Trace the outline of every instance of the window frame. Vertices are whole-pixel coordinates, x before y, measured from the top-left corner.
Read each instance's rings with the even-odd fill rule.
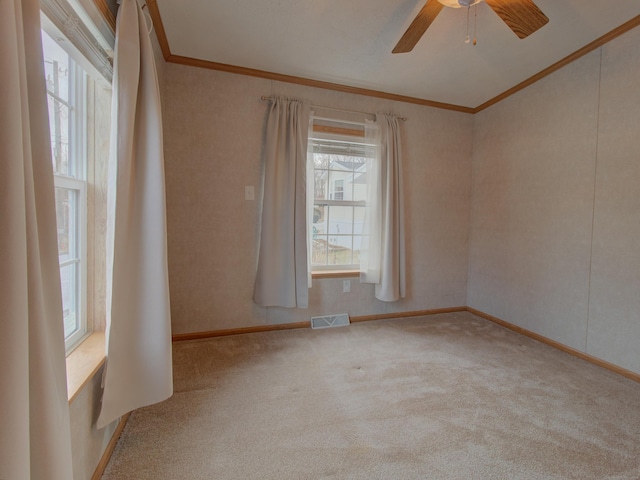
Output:
[[[309,139],[309,146],[312,150],[311,155],[316,154],[313,150],[314,141],[329,141],[349,143],[360,146],[364,145],[364,124],[361,128],[354,128],[354,122],[343,123],[339,120],[331,121],[332,125],[324,125],[315,119]],[[315,192],[315,181],[309,183],[314,189],[309,198],[314,202],[310,209],[313,213],[317,206],[329,207],[336,206],[344,206],[354,208],[351,222],[352,226],[350,236],[352,240],[351,252],[353,252],[353,240],[356,235],[353,227],[355,220],[355,207],[366,207],[366,200],[344,200],[344,194],[346,190],[344,179],[341,192],[343,199],[335,199],[336,193],[333,180],[327,179],[327,191],[325,195],[326,199],[315,199]],[[313,229],[314,223],[312,214],[308,221],[308,230],[310,238],[310,262],[311,274],[315,277],[338,276],[353,276],[358,274],[360,267],[360,263],[342,264],[330,264],[327,260],[326,264],[314,264],[312,256],[314,235]],[[313,171],[309,173],[315,178],[316,169],[312,159]],[[333,171],[328,168],[323,170],[329,172]],[[326,236],[331,236],[327,231]]]
[[[41,34],[48,37],[65,52],[70,61],[69,76],[69,95],[60,92],[58,100],[69,109],[68,118],[63,120],[69,127],[62,127],[61,132],[63,136],[68,133],[68,143],[70,168],[54,173],[54,187],[72,191],[77,200],[76,224],[77,257],[75,299],[78,318],[78,328],[64,340],[67,357],[95,332],[103,331],[106,324],[106,281],[101,266],[104,262],[106,234],[102,225],[106,217],[106,163],[108,159],[110,113],[112,70],[101,41],[93,40],[88,28],[63,0],[41,0]],[[60,30],[65,18],[73,19],[72,29]],[[55,97],[47,85],[46,93],[48,101]],[[54,140],[53,125],[50,125],[52,152]]]
[[[41,32],[66,53],[68,60],[68,100],[64,100],[58,92],[49,91],[48,85],[46,92],[47,98],[65,106],[68,111],[68,159],[67,172],[54,173],[54,188],[71,192],[75,195],[74,231],[69,233],[75,238],[75,251],[72,258],[60,261],[59,266],[62,281],[62,269],[71,265],[76,265],[74,277],[74,291],[77,328],[68,336],[65,330],[65,350],[69,352],[86,337],[90,329],[87,315],[88,291],[87,243],[88,231],[87,221],[88,209],[87,186],[87,139],[88,129],[87,92],[88,72],[74,59],[74,54],[64,47],[50,32],[43,28]],[[55,141],[49,118],[52,149]]]

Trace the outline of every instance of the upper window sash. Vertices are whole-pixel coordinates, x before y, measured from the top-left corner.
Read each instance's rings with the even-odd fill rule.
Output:
[[[49,36],[47,32],[43,32],[43,42],[45,54],[45,67],[51,135],[52,149],[55,174],[84,180],[86,176],[85,168],[87,125],[86,117],[87,75],[62,46]]]

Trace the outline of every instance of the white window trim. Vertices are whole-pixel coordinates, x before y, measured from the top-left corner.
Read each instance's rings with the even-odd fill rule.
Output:
[[[314,132],[311,136],[309,144],[312,144],[314,140],[330,140],[344,142],[348,142],[354,144],[365,145],[364,138],[353,135],[345,135],[336,133]],[[321,265],[311,263],[310,265],[312,274],[326,272],[356,272],[360,270],[360,264],[331,264]],[[314,199],[313,205],[342,206],[366,206],[366,201],[340,200],[328,199],[319,201]],[[309,220],[309,235],[313,235],[311,230],[313,223]],[[353,128],[353,122],[349,122],[349,127]],[[340,120],[335,120],[336,125],[340,123]]]
[[[77,191],[77,225],[76,232],[78,266],[76,290],[78,323],[79,327],[72,335],[65,339],[65,349],[68,356],[90,332],[87,306],[88,302],[88,263],[87,248],[88,226],[87,170],[86,160],[87,154],[87,86],[85,78],[86,62],[78,62],[79,53],[77,49],[69,48],[71,44],[69,40],[61,36],[58,31],[58,36],[53,36],[70,57],[74,64],[69,76],[71,96],[67,102],[60,100],[69,107],[70,119],[69,134],[70,138],[69,151],[70,158],[74,160],[69,175],[59,174],[54,174],[54,187]],[[43,28],[48,35],[52,36],[50,32]],[[52,92],[47,92],[47,96],[51,96]]]

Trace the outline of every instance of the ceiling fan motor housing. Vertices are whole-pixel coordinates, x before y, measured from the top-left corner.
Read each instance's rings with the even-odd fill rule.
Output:
[[[445,6],[454,8],[469,7],[481,2],[483,0],[438,0],[441,4]]]

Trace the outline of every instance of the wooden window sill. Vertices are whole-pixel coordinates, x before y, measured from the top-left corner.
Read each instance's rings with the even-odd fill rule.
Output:
[[[97,372],[104,363],[106,359],[105,350],[105,337],[104,332],[93,332],[70,354],[66,358],[67,384],[68,401],[70,405],[82,389]]]
[[[359,277],[360,273],[359,271],[330,270],[325,271],[320,271],[312,272],[312,279],[333,278],[344,278]]]

